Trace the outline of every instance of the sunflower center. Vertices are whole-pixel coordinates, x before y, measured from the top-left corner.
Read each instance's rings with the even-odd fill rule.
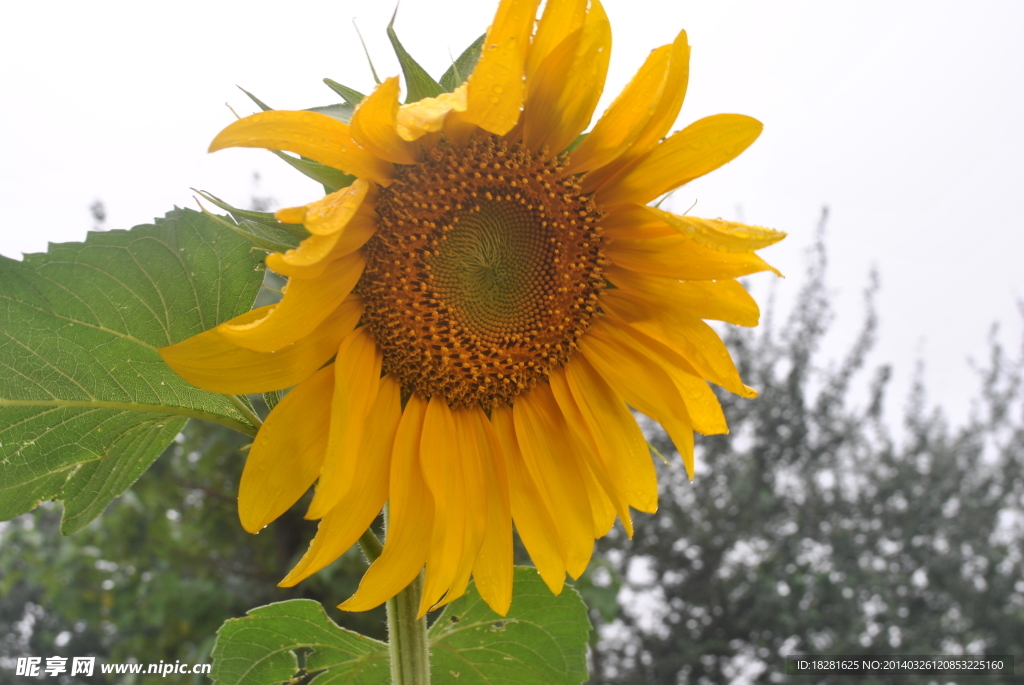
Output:
[[[405,390],[429,397],[439,393],[451,406],[492,406],[499,401],[510,402],[567,361],[594,314],[603,279],[599,213],[573,176],[565,174],[558,161],[505,143],[496,137],[485,137],[459,149],[443,144],[426,154],[424,162],[401,168],[391,186],[382,190],[376,204],[381,227],[367,245],[367,266],[357,289],[366,302],[364,321],[383,350],[385,370],[397,374]]]

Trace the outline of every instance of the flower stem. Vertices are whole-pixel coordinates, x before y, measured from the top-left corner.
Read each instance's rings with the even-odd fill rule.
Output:
[[[388,628],[392,685],[430,685],[429,647],[427,633],[426,617],[416,618],[423,589],[423,573],[421,572],[411,584],[386,604]]]

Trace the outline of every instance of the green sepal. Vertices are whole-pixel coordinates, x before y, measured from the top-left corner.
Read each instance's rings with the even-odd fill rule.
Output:
[[[345,103],[354,107],[361,103],[366,96],[360,92],[343,85],[329,78],[324,78],[323,82],[337,94],[342,97]]]
[[[349,124],[355,109],[354,105],[347,103],[339,103],[335,104],[309,108],[307,111],[317,112],[329,116],[342,122],[342,123]]]
[[[284,396],[284,391],[280,390],[275,390],[263,393],[263,398],[269,410],[273,410]]]
[[[262,111],[271,111],[274,109],[267,105],[262,101],[250,92],[240,86],[237,86],[240,90],[252,100],[256,105],[260,107]]]
[[[349,186],[354,182],[355,177],[344,172],[308,159],[292,156],[280,151],[271,151],[275,154],[296,169],[308,177],[322,184],[327,194]]]
[[[290,234],[279,232],[275,232],[269,227],[246,219],[236,220],[237,224],[226,218],[211,213],[201,205],[201,210],[209,219],[249,241],[257,249],[268,252],[284,252],[297,246],[300,241]],[[284,238],[286,242],[282,242],[280,238]]]
[[[232,206],[207,191],[192,189],[205,199],[220,208],[228,212],[238,221],[245,219],[288,233],[297,238],[303,239],[312,235],[300,224],[290,224],[278,221],[272,213],[258,212],[250,210],[243,210]]]
[[[448,92],[452,92],[459,86],[466,81],[474,69],[482,52],[482,48],[487,34],[483,34],[461,53],[455,61],[441,77],[439,81],[440,86]]]
[[[585,139],[590,132],[584,132],[577,136],[577,138],[566,148],[564,152],[569,153],[575,150]]]
[[[387,33],[399,61],[405,77],[407,94],[406,103],[416,102],[428,97],[435,97],[446,91],[443,87],[428,74],[411,56],[404,48],[398,38],[393,26],[397,13],[397,7],[387,28]]]

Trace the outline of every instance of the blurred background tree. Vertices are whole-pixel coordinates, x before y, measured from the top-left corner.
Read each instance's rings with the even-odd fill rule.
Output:
[[[754,402],[721,395],[732,433],[698,440],[698,477],[691,485],[661,430],[650,430],[651,442],[672,464],[660,465],[661,505],[656,516],[637,514],[634,540],[619,532],[599,542],[599,554],[577,585],[586,596],[595,626],[592,683],[769,683],[790,681],[783,674],[786,654],[1013,654],[1024,642],[1024,413],[1021,381],[1024,359],[1010,359],[993,335],[972,420],[950,428],[939,409],[929,409],[920,383],[910,398],[901,430],[887,424],[884,408],[889,368],[865,368],[877,327],[868,288],[867,318],[859,336],[841,362],[820,361],[819,347],[830,323],[823,237],[818,240],[798,302],[781,328],[768,319],[756,330],[730,328],[726,339],[747,382],[761,392]],[[275,587],[315,534],[315,523],[302,520],[306,500],[256,537],[244,533],[237,520],[235,498],[247,439],[218,426],[192,421],[156,465],[100,519],[72,537],[58,535],[59,505],[46,505],[0,527],[0,682],[13,682],[16,656],[95,655],[105,662],[208,661],[216,630],[224,620],[266,603],[297,597],[318,599],[341,625],[384,639],[384,611],[348,615],[332,608],[353,591],[366,564],[356,549],[294,589]],[[854,677],[821,682],[885,682]],[[203,682],[198,675],[163,682]],[[79,682],[116,682],[99,675]],[[990,675],[985,683],[1011,682]]]

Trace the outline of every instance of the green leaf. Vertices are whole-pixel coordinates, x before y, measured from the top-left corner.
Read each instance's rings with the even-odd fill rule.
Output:
[[[51,498],[64,500],[63,532],[74,532],[96,517],[147,468],[190,417],[207,419],[254,435],[251,410],[242,400],[196,389],[174,373],[161,359],[156,349],[184,339],[249,310],[262,282],[264,267],[247,242],[198,212],[177,209],[150,225],[89,235],[84,243],[53,244],[47,253],[26,255],[23,263],[0,257],[0,449],[0,519],[10,519]]]
[[[466,81],[478,62],[487,34],[483,34],[461,53],[452,65],[441,77],[439,83],[445,91],[451,92]]]
[[[406,103],[415,102],[427,97],[436,97],[446,90],[432,78],[411,56],[402,45],[398,38],[393,26],[397,13],[397,7],[387,28],[387,33],[399,61],[405,77],[407,93]]]
[[[213,667],[210,677],[216,685],[269,685],[291,681],[296,683],[303,675],[324,671],[311,681],[317,685],[340,683],[352,685],[382,685],[391,681],[387,645],[340,627],[329,618],[320,604],[311,600],[299,599],[272,604],[249,611],[246,617],[228,620],[220,629],[212,655]],[[300,665],[299,654],[305,655],[304,664]]]
[[[354,107],[358,105],[366,96],[362,93],[341,84],[329,78],[324,78],[323,82],[335,92],[342,97],[345,103]]]
[[[531,685],[578,684],[587,680],[586,652],[591,625],[587,615],[587,607],[575,589],[567,586],[558,597],[553,595],[533,568],[516,567],[513,602],[507,617],[501,617],[489,608],[472,585],[466,595],[448,605],[430,628],[432,681],[436,683],[456,683],[460,685],[511,684]]]

